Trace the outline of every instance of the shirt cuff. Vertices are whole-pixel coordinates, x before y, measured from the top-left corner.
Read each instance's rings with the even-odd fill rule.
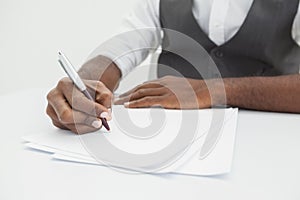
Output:
[[[134,69],[134,65],[129,57],[130,57],[130,55],[122,56],[118,55],[115,53],[111,51],[106,51],[104,52],[100,52],[102,53],[98,54],[106,57],[112,60],[117,66],[120,69],[121,73],[121,78],[123,78],[127,75]]]

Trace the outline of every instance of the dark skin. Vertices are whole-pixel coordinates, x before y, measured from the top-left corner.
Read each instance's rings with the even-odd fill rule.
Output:
[[[218,105],[229,105],[235,107],[257,110],[279,112],[300,113],[300,74],[291,75],[272,77],[256,77],[232,78],[204,80],[190,79],[168,76],[155,80],[146,82],[121,95],[120,97],[115,99],[115,104],[124,104],[125,107],[132,108],[138,108],[156,106],[173,109],[199,109],[208,108]],[[48,101],[47,112],[55,126],[64,129],[68,129],[78,134],[81,134],[95,131],[101,128],[101,123],[100,116],[111,120],[110,108],[113,100],[113,91],[117,88],[121,75],[119,68],[110,60],[102,56],[98,56],[84,64],[79,71],[79,75],[83,78],[90,91],[94,96],[96,102],[89,101],[80,91],[79,92],[68,78],[61,79],[55,89],[50,91],[47,97]]]
[[[113,96],[112,93],[117,86],[121,75],[121,73],[117,66],[108,59],[102,56],[98,56],[84,64],[78,73],[85,83],[91,95],[95,98],[95,102],[88,100],[73,84],[69,78],[64,78],[58,82],[57,86],[48,93],[47,97],[48,103],[46,111],[52,122],[58,128],[70,130],[75,133],[80,134],[92,132],[101,128],[101,122],[100,117],[102,113],[107,120],[111,120],[111,114],[108,108],[110,108]]]

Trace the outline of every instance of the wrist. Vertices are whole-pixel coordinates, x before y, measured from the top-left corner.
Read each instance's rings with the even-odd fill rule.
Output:
[[[106,57],[99,55],[88,61],[84,64],[78,72],[81,78],[89,80],[95,80],[103,82],[106,86],[108,88],[112,91],[114,91],[118,85],[119,81],[121,77],[121,72],[120,70],[114,62],[110,59]]]
[[[228,105],[227,98],[227,91],[228,89],[226,88],[225,81],[222,79],[211,79],[205,81],[210,97],[210,106],[213,107],[223,106]]]
[[[237,78],[226,78],[224,79],[223,80],[224,86],[226,97],[226,105],[231,106],[235,106],[236,104],[236,102],[235,102],[238,97],[236,96],[238,92],[236,92],[237,86],[240,84],[238,83],[239,79]]]
[[[208,108],[213,107],[224,106],[228,105],[227,100],[227,91],[226,86],[223,80],[224,79],[209,79],[207,80],[194,80],[196,81],[193,85],[194,91],[196,92],[198,103],[199,108]]]
[[[226,97],[227,105],[238,107],[243,106],[245,99],[251,92],[251,88],[255,87],[256,84],[259,83],[259,78],[257,77],[252,78],[246,77],[242,77],[244,78],[225,78],[224,80],[224,84],[226,92]]]

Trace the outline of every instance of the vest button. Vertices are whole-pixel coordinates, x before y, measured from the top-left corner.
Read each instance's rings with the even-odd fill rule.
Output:
[[[221,50],[217,50],[215,53],[216,56],[220,58],[222,58],[224,55],[222,51]]]

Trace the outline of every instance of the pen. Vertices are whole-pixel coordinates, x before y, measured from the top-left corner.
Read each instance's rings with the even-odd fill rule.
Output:
[[[85,85],[74,68],[73,66],[64,54],[60,51],[58,53],[58,62],[59,62],[61,66],[72,81],[77,88],[89,99],[92,101],[94,101],[94,100],[88,91]],[[106,119],[100,117],[103,126],[108,130],[110,130],[110,128],[108,124]]]

